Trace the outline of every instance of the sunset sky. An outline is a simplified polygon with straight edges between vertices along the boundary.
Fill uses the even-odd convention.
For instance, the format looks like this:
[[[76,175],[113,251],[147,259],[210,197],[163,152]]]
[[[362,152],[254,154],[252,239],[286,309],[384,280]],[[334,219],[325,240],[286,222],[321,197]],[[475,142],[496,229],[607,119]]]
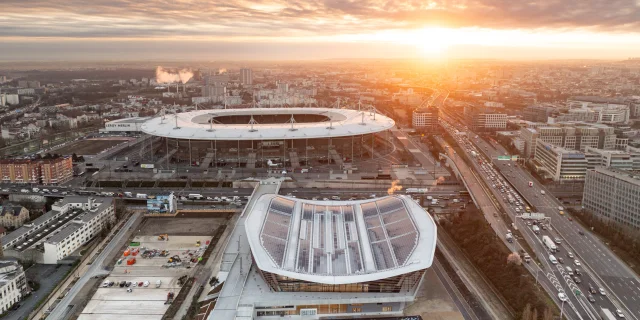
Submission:
[[[128,59],[236,59],[241,60],[355,58],[426,58],[566,59],[571,58],[616,59],[640,56],[640,0],[450,0],[422,1],[368,0],[360,1],[338,0],[292,0],[248,1],[238,0],[216,1],[193,0],[2,0],[0,20],[0,60]]]

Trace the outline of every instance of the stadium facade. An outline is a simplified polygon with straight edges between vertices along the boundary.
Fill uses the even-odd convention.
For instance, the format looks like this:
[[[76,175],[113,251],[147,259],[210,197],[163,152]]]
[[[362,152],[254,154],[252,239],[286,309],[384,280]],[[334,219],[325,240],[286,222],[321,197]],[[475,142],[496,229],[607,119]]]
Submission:
[[[253,260],[251,273],[243,291],[243,296],[249,296],[252,302],[245,315],[247,319],[254,319],[285,316],[294,319],[317,318],[384,316],[402,315],[404,308],[414,300],[426,270],[433,262],[437,235],[436,226],[430,215],[408,196],[390,196],[376,199],[349,201],[322,201],[304,200],[271,194],[261,195],[248,215],[244,225]]]
[[[169,168],[171,163],[183,163],[204,168],[228,165],[251,168],[286,166],[294,168],[326,163],[340,164],[357,159],[373,158],[380,146],[386,144],[386,138],[380,134],[392,128],[395,124],[393,120],[372,110],[363,111],[344,109],[312,108],[254,108],[252,109],[236,109],[204,110],[159,116],[146,121],[141,127],[142,132],[159,138],[149,140],[155,145],[149,146],[153,159]]]

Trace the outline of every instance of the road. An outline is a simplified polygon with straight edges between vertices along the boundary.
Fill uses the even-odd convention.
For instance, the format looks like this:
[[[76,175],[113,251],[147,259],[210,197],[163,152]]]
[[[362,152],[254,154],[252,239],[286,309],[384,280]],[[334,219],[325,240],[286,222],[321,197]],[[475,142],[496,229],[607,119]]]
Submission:
[[[502,161],[497,161],[497,156],[505,154],[506,150],[498,145],[487,142],[482,139],[473,140],[492,160],[509,181],[528,202],[535,206],[539,212],[545,213],[551,220],[552,225],[569,246],[592,272],[598,281],[599,285],[607,289],[623,305],[633,319],[640,317],[640,282],[637,275],[609,249],[609,247],[579,224],[569,220],[567,215],[563,216],[559,215],[558,207],[563,206],[549,191],[538,183],[535,183],[533,187],[529,187],[528,181],[536,181],[524,168],[514,165],[508,166]],[[545,191],[545,195],[541,195],[541,191]],[[583,237],[579,232],[585,233]]]
[[[591,268],[591,264],[602,266],[597,262],[593,263],[590,259],[592,255],[601,255],[603,249],[594,246],[594,237],[584,230],[577,224],[558,214],[558,208],[561,204],[547,192],[546,196],[542,195],[539,188],[529,188],[528,181],[534,180],[523,172],[515,173],[524,169],[508,165],[503,162],[498,164],[497,155],[504,155],[504,151],[485,144],[480,143],[481,139],[473,138],[473,142],[480,148],[476,149],[470,145],[462,147],[471,158],[471,150],[487,152],[496,166],[509,180],[522,197],[529,203],[551,218],[551,227],[549,231],[543,231],[541,235],[535,235],[528,226],[521,225],[521,229],[527,241],[545,267],[545,272],[554,275],[556,279],[563,279],[562,287],[584,318],[593,318],[597,313],[596,307],[603,307],[611,310],[622,309],[619,298],[612,299],[611,294],[607,296],[595,295],[596,300],[595,305],[591,305],[585,298],[589,286],[605,288],[609,292],[616,296],[617,294],[600,275]],[[548,251],[541,243],[540,237],[546,234],[552,238],[559,237],[564,240],[560,251],[572,251],[577,254],[577,259],[584,270],[581,284],[576,285],[563,269],[563,265],[552,266],[548,261]],[[518,223],[513,206],[509,209],[509,205],[504,194],[499,193],[497,189],[492,189],[495,197],[506,208],[512,219]],[[637,310],[627,309],[627,314],[633,319],[637,319]],[[614,271],[621,272],[627,266],[621,266],[613,267],[609,272]],[[482,175],[488,186],[493,183],[487,175]],[[575,263],[566,256],[568,266],[575,267]],[[464,141],[468,141],[467,137],[474,137],[473,133],[468,132],[466,136],[463,136]],[[637,284],[635,280],[625,285],[632,285],[632,292]],[[474,162],[476,173],[482,170],[478,164]],[[580,295],[575,294],[576,289],[582,291]],[[556,254],[564,256],[569,254],[568,252]],[[585,232],[585,236],[579,235],[578,231]],[[449,123],[443,122],[445,128]],[[626,300],[635,301],[633,297]],[[457,129],[464,130],[460,125]],[[617,286],[623,286],[619,282]],[[632,307],[637,308],[638,304]]]
[[[124,236],[134,223],[139,217],[141,213],[134,213],[125,224],[108,243],[98,256],[85,272],[72,287],[67,294],[58,304],[47,317],[47,319],[55,320],[59,320],[63,319],[67,316],[67,312],[71,309],[70,303],[82,288],[86,285],[90,278],[110,273],[104,269],[104,262],[109,253],[119,247]]]

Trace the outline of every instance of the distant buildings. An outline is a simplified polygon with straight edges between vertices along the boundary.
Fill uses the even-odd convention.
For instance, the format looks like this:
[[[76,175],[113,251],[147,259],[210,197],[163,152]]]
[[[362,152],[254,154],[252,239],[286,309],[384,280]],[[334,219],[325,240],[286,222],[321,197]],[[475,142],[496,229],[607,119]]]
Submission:
[[[592,170],[587,171],[582,203],[582,206],[587,210],[599,216],[616,222],[629,227],[640,228],[640,196],[640,177],[631,173],[620,170],[599,167]]]
[[[77,196],[68,196],[54,203],[50,211],[10,233],[0,239],[5,255],[46,264],[55,264],[64,259],[94,237],[110,223],[115,221],[113,198],[109,198]]]
[[[538,122],[546,123],[549,117],[553,114],[556,109],[550,106],[542,105],[534,105],[524,108],[522,116],[525,121]]]
[[[0,313],[3,314],[9,310],[12,306],[20,301],[28,292],[28,288],[24,270],[23,269],[22,265],[15,261],[2,260],[0,263]]]
[[[414,110],[412,116],[412,124],[413,128],[419,131],[426,132],[433,132],[437,129],[438,125],[439,109],[435,107],[431,107],[429,108],[422,108]]]
[[[618,139],[615,133],[614,128],[603,124],[575,123],[560,123],[556,124],[550,124],[534,128],[528,127],[520,129],[520,137],[525,141],[524,150],[524,157],[531,158],[535,156],[536,148],[536,140],[541,140],[548,143],[571,150],[580,150],[584,151],[588,147],[608,150],[617,149],[623,149],[626,145],[627,139]]]
[[[240,80],[242,85],[252,85],[253,83],[253,78],[252,69],[247,68],[243,68],[241,69],[240,70]]]
[[[215,75],[210,75],[205,77],[205,84],[202,88],[202,97],[206,97],[208,102],[223,102],[226,94],[226,87],[230,80],[229,75],[225,74],[219,74]]]
[[[472,105],[466,105],[464,108],[464,117],[471,128],[476,131],[489,131],[504,130],[506,127],[507,119],[507,115],[505,114],[503,109]]]
[[[72,157],[67,156],[47,159],[6,159],[0,160],[0,168],[1,182],[6,183],[38,184],[51,185],[58,185],[66,182],[72,179],[73,175]]]
[[[0,207],[0,225],[4,227],[12,227],[17,228],[22,226],[25,221],[29,219],[29,211],[25,207],[15,204],[7,203],[3,203]]]

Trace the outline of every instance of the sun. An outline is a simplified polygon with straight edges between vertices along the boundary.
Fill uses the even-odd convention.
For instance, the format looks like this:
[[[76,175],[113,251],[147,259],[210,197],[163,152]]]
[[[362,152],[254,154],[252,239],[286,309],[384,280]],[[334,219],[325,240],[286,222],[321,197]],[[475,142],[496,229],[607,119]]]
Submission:
[[[431,27],[417,30],[411,34],[411,37],[415,39],[414,44],[426,55],[435,55],[444,53],[452,43],[454,35],[452,33],[450,29]]]

